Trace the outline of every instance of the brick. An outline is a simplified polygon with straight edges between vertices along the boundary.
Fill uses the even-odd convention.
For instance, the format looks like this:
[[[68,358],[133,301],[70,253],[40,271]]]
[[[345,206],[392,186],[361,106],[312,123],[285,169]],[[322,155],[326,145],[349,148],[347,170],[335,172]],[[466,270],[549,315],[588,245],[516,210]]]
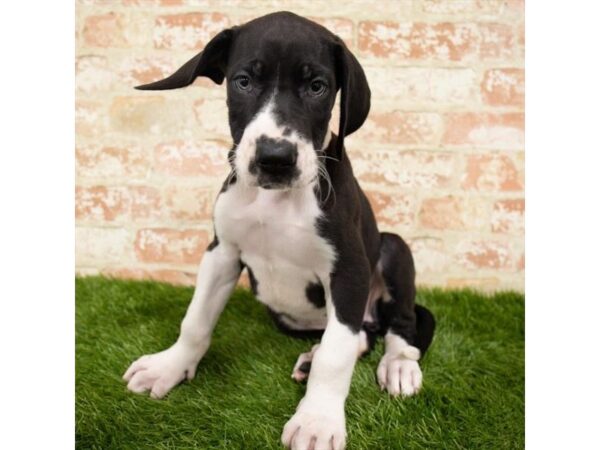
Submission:
[[[76,266],[81,267],[95,267],[106,264],[123,264],[124,261],[128,260],[132,252],[132,243],[128,231],[123,229],[118,228],[76,227],[75,233],[76,251]]]
[[[213,188],[205,188],[182,186],[171,186],[165,190],[165,205],[170,217],[177,220],[209,221],[212,219],[213,205],[216,199],[217,194]]]
[[[511,149],[524,149],[524,113],[516,113],[493,114],[485,113],[451,113],[446,115],[446,130],[442,140],[444,144],[464,146],[474,148]]]
[[[525,253],[523,253],[517,262],[517,270],[520,271],[524,271],[525,269]]]
[[[155,6],[162,6],[166,7],[181,6],[187,3],[183,0],[122,0],[124,6],[140,6],[144,7]]]
[[[522,15],[522,10],[518,9],[524,5],[524,0],[420,0],[415,3],[417,10],[432,15],[454,16],[462,18],[466,17],[487,18],[497,18],[504,15],[518,13]]]
[[[493,23],[488,23],[484,24],[480,24],[481,41],[480,45],[479,56],[480,60],[509,60],[515,57],[516,44],[518,37],[512,25]]]
[[[160,123],[161,114],[160,111],[164,111],[165,101],[164,97],[155,95],[139,96],[141,97],[127,96],[116,97],[113,101],[110,108],[111,124],[114,129],[121,130],[130,133],[146,133],[154,126]]]
[[[334,34],[341,38],[350,49],[354,49],[353,35],[354,37],[354,25],[351,19],[333,17],[308,17],[312,20],[326,28]]]
[[[423,199],[419,212],[419,220],[420,226],[427,229],[446,230],[482,230],[489,225],[489,218],[488,203],[486,200],[473,197],[460,197],[449,195],[449,196],[429,198]]]
[[[390,112],[382,112],[374,111],[369,115],[368,119],[360,131],[362,137],[371,141],[409,145],[437,145],[441,136],[443,125],[443,121],[440,115],[435,113],[409,112],[399,111],[395,110]]]
[[[110,108],[110,123],[112,131],[120,132],[127,136],[152,134],[163,137],[168,136],[187,136],[193,131],[193,115],[190,108],[186,108],[186,103],[172,98],[167,99],[158,95],[142,94],[138,96],[118,96],[113,99]]]
[[[139,220],[157,218],[161,216],[161,204],[160,193],[156,188],[143,186],[101,186],[81,187],[76,187],[75,211],[76,219],[80,221],[87,221],[108,222],[130,220]]]
[[[451,260],[445,248],[445,242],[443,239],[431,237],[415,237],[407,240],[413,256],[418,273],[442,273],[446,271]]]
[[[432,14],[450,15],[451,14],[463,14],[472,12],[477,9],[477,0],[422,0],[416,4],[421,11]]]
[[[521,198],[522,199],[516,199],[500,200],[495,202],[491,218],[491,231],[499,233],[523,233],[525,228],[524,223],[525,200]]]
[[[143,186],[131,186],[127,188],[130,199],[130,208],[131,218],[134,220],[146,220],[158,218],[162,216],[161,201],[161,196],[159,190],[153,187]]]
[[[485,290],[492,290],[498,288],[500,284],[500,280],[496,277],[484,277],[480,278],[466,277],[459,278],[449,278],[446,283],[446,287],[451,289],[466,288],[475,288]]]
[[[200,50],[206,45],[208,41],[218,33],[229,26],[229,20],[227,16],[219,13],[201,13],[191,12],[187,13],[158,16],[155,21],[153,36],[154,47],[158,49]]]
[[[524,61],[525,57],[525,22],[521,21],[517,27],[517,38],[516,36],[517,44],[517,55],[520,59],[520,60]]]
[[[179,140],[176,140],[159,144],[154,150],[155,170],[159,173],[177,176],[207,176],[214,177],[225,176],[228,172],[229,166],[227,160],[227,155],[229,148],[224,142],[218,141],[204,141],[197,143],[189,141]]]
[[[365,192],[374,211],[378,224],[382,225],[397,226],[408,226],[413,225],[415,213],[414,211],[415,207],[414,196],[409,195],[393,194],[377,191],[367,190]]]
[[[167,57],[155,55],[149,57],[130,57],[123,60],[120,64],[118,69],[119,75],[124,85],[131,87],[156,81],[164,78],[174,72],[177,68],[173,57]]]
[[[498,23],[457,23],[453,22],[427,23],[379,21],[365,21],[358,24],[358,47],[362,55],[379,58],[389,58],[413,60],[464,62],[470,62],[480,60],[494,60],[511,59],[515,54],[515,47],[517,40],[517,36],[512,26]]]
[[[194,102],[194,114],[197,122],[204,132],[211,133],[224,138],[229,138],[230,134],[226,101],[222,98],[212,99],[202,98]]]
[[[76,72],[75,83],[77,90],[83,93],[89,93],[110,90],[115,83],[116,78],[110,68],[106,57],[97,55],[85,55],[77,57],[76,62]]]
[[[125,188],[117,187],[96,186],[87,188],[77,187],[76,189],[75,208],[76,206],[75,215],[77,220],[104,221],[108,222],[127,217],[129,210],[129,198]]]
[[[481,85],[482,97],[486,104],[494,106],[517,106],[524,107],[525,83],[525,75],[523,69],[511,68],[513,69],[493,69],[486,71]]]
[[[85,100],[77,99],[75,106],[75,129],[77,137],[97,137],[104,134],[108,128],[108,124],[106,118],[106,113],[103,106],[100,102],[89,100]]]
[[[415,23],[379,22],[368,21],[358,23],[358,46],[363,55],[381,58],[393,58],[419,60],[459,61],[473,60],[477,53],[479,37],[477,25],[473,24],[443,23]]]
[[[84,268],[78,267],[80,268],[76,268],[75,272],[76,276],[80,277],[95,276],[99,275],[100,271],[96,268]]]
[[[101,273],[105,276],[114,278],[136,280],[150,280],[168,283],[175,285],[190,286],[195,286],[196,277],[194,273],[179,270],[161,269],[119,268],[104,269]]]
[[[142,179],[147,177],[149,173],[151,165],[150,156],[144,149],[133,145],[126,147],[115,147],[109,146],[90,145],[76,147],[76,172],[78,177],[87,178],[102,178],[114,180],[119,178],[136,179]]]
[[[503,242],[474,240],[466,240],[459,243],[456,248],[456,262],[461,266],[468,270],[489,269],[497,269],[502,270],[511,269],[514,265],[514,263],[509,245]]]
[[[524,188],[524,170],[519,160],[508,154],[494,153],[489,154],[475,155],[468,155],[466,171],[462,180],[462,187],[467,190],[494,191],[500,192],[505,191],[522,191]]]
[[[208,232],[201,230],[179,230],[163,228],[146,228],[137,231],[134,246],[137,258],[139,262],[155,263],[198,264],[204,251],[208,245],[209,239]]]
[[[409,189],[418,188],[450,188],[454,183],[454,178],[460,166],[460,157],[455,154],[444,152],[410,151],[357,151],[349,150],[349,154],[353,164],[354,172],[361,182],[382,187],[405,188]]]
[[[88,6],[117,6],[121,3],[120,0],[77,0],[77,4]],[[141,0],[144,1],[146,0]]]
[[[378,67],[366,66],[365,70],[372,92],[372,98],[393,100],[398,104],[418,105],[423,104],[436,110],[443,106],[455,107],[469,104],[477,98],[480,87],[475,71],[469,68],[425,68],[403,67]]]
[[[82,33],[84,44],[93,47],[122,47],[127,44],[123,30],[124,25],[122,16],[114,12],[100,15],[93,15],[86,18],[84,24]]]

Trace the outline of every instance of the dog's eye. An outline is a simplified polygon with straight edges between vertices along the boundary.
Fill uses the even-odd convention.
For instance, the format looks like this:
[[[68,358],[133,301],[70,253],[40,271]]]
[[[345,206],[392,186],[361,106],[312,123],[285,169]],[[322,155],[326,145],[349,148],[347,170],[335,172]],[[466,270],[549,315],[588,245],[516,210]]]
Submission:
[[[249,77],[244,75],[240,75],[234,79],[235,86],[240,90],[245,91],[249,89],[250,87],[250,79]]]
[[[308,92],[310,96],[316,97],[322,95],[325,91],[327,86],[326,85],[324,81],[316,79],[318,80],[314,80],[310,83]]]

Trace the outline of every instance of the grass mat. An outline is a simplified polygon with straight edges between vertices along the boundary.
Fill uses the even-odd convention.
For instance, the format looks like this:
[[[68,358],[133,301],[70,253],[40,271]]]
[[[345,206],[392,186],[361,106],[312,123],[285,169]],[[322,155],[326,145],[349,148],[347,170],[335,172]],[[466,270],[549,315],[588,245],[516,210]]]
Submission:
[[[128,392],[121,377],[131,361],[144,354],[157,352],[171,345],[177,337],[180,324],[194,289],[152,282],[119,281],[96,277],[76,278],[76,446],[81,449],[280,449],[280,433],[305,391],[305,386],[297,384],[289,377],[297,356],[309,349],[313,342],[293,339],[277,331],[263,306],[246,290],[236,289],[217,326],[210,349],[199,365],[195,379],[178,386],[162,401]],[[435,339],[422,364],[424,387],[418,396],[407,399],[393,399],[381,391],[376,382],[375,369],[384,349],[381,340],[371,354],[357,363],[346,408],[349,449],[519,449],[524,447],[524,299],[522,294],[507,292],[489,296],[467,290],[419,289],[417,302],[427,306],[435,314],[438,324]]]

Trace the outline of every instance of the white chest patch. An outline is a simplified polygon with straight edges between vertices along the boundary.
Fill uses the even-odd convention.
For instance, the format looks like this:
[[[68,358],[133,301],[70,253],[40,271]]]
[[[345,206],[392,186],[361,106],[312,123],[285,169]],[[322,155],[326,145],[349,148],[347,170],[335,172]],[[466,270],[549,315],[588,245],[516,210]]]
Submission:
[[[220,195],[215,206],[215,228],[219,239],[235,245],[240,249],[241,259],[251,270],[257,281],[257,297],[276,312],[285,315],[281,318],[291,327],[306,329],[324,328],[326,321],[326,309],[317,307],[307,299],[306,290],[309,284],[322,282],[327,293],[327,285],[335,257],[333,247],[316,233],[316,222],[321,213],[311,186],[301,189],[283,191],[244,186],[238,182]]]

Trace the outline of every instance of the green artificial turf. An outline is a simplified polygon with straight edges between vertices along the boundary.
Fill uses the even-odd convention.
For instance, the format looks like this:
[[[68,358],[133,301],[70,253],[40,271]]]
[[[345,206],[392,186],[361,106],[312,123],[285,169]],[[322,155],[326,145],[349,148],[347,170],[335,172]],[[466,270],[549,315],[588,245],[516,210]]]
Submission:
[[[306,390],[290,378],[291,370],[299,353],[307,351],[313,343],[287,337],[276,330],[263,306],[254,300],[249,291],[237,290],[224,312],[215,331],[210,349],[200,364],[195,379],[177,387],[163,401],[128,392],[121,376],[131,361],[144,354],[162,350],[174,342],[193,289],[152,282],[119,281],[91,277],[76,279],[76,442],[79,449],[279,449],[282,428]],[[468,290],[454,291],[419,289],[417,301],[431,309],[437,319],[438,327],[433,344],[423,361],[424,387],[417,397],[392,399],[376,385],[375,369],[383,350],[381,341],[370,355],[357,363],[347,404],[348,449],[515,449],[524,447],[524,297],[519,293],[503,293],[487,296]]]

